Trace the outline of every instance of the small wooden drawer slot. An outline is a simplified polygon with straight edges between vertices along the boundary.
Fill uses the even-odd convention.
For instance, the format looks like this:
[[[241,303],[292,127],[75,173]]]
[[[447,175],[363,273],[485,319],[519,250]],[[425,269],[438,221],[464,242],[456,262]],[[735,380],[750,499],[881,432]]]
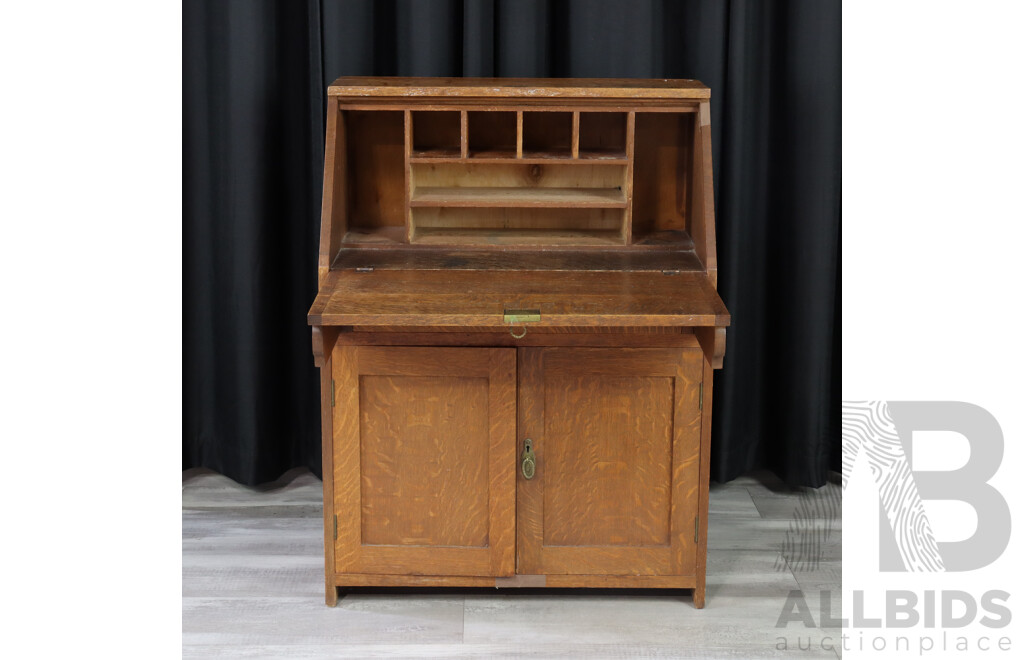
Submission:
[[[626,159],[627,125],[627,114],[619,112],[579,112],[579,139],[578,158],[583,159]]]
[[[523,158],[572,158],[573,113],[567,112],[528,111],[523,113]]]
[[[368,111],[356,110],[343,112],[339,123],[345,137],[345,150],[335,156],[343,165],[335,170],[338,194],[335,199],[341,216],[346,217],[348,234],[343,242],[372,242],[381,240],[384,236],[399,237],[404,230],[406,212],[404,202],[404,113],[400,111]]]
[[[412,115],[412,156],[417,157],[459,157],[461,148],[461,119],[459,111],[414,111]]]
[[[686,235],[693,223],[693,217],[702,213],[703,197],[694,185],[703,163],[698,159],[702,154],[695,143],[696,113],[652,112],[638,112],[635,116],[635,129],[633,154],[632,235],[634,244],[655,244],[667,239],[671,242],[684,242],[690,238]]]
[[[507,111],[469,111],[468,116],[468,141],[470,158],[516,158],[517,131],[516,113]]]

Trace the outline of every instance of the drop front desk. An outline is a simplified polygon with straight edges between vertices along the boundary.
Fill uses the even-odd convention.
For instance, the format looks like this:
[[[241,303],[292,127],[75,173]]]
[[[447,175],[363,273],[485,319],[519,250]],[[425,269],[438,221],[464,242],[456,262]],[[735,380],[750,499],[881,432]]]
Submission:
[[[370,586],[631,587],[691,589],[696,608],[704,604],[712,376],[722,363],[729,315],[718,294],[711,161],[709,88],[693,80],[342,78],[329,87],[318,293],[308,315],[315,359],[321,373],[326,602],[335,605],[339,587]]]

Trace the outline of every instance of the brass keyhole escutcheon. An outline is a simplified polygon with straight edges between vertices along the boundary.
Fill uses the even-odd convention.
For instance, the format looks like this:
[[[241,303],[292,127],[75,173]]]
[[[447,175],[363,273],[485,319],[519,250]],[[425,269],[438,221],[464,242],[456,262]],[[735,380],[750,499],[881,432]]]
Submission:
[[[534,477],[536,469],[536,458],[533,449],[533,444],[531,439],[527,438],[522,456],[522,463],[521,468],[524,478],[528,480]]]

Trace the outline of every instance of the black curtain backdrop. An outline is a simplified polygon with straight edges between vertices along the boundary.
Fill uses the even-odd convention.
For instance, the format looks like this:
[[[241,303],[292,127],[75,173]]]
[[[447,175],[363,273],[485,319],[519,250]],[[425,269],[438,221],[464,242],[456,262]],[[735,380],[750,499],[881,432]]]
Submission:
[[[773,1],[531,0],[257,0],[237,1],[186,2],[183,9],[184,407],[183,468],[203,465],[249,485],[268,481],[299,465],[320,473],[319,394],[305,314],[315,295],[327,84],[340,75],[698,78],[711,87],[714,165],[720,292],[732,315],[724,370],[716,372],[712,478],[725,482],[759,465],[770,468],[791,485],[820,486],[839,464],[839,244],[841,181],[840,2],[827,0]]]

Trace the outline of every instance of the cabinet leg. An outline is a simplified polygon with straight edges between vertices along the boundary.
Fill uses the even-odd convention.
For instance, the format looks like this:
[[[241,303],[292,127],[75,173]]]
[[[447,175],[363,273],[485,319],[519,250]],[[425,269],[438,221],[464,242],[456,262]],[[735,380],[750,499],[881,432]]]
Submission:
[[[703,609],[705,604],[705,585],[702,584],[692,590],[693,600],[694,609]]]
[[[325,602],[327,606],[332,607],[336,606],[338,599],[338,588],[331,582],[326,582],[325,587]]]

